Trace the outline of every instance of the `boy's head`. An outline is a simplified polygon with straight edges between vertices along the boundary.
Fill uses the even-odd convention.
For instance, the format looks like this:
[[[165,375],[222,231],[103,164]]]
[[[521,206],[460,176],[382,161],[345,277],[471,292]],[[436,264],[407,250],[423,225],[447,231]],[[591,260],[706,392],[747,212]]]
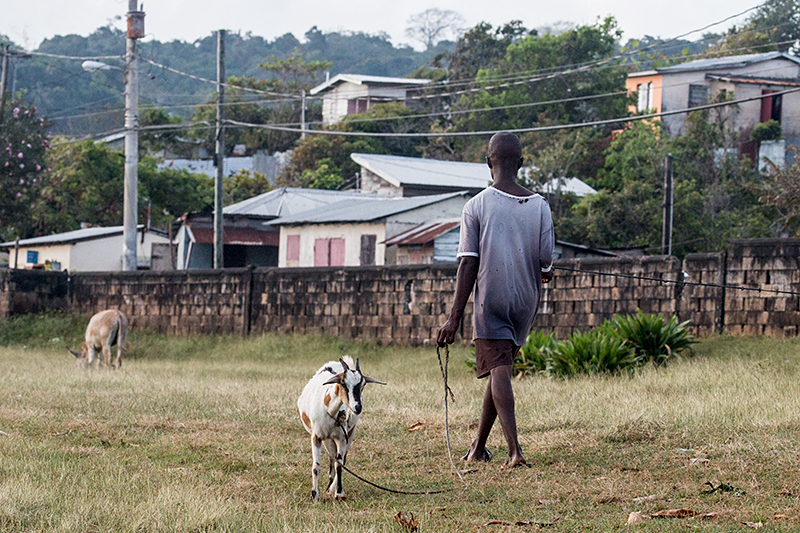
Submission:
[[[516,166],[515,172],[522,166],[521,145],[520,140],[515,134],[508,132],[498,132],[492,136],[489,142],[487,153],[487,163],[490,168],[496,166]]]

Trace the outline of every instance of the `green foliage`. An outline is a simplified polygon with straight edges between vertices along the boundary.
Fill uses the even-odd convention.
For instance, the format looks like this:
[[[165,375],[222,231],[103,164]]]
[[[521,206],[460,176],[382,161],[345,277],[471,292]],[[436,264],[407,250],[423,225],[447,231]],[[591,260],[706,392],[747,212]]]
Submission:
[[[38,198],[38,193],[46,176],[45,153],[49,146],[46,134],[47,126],[45,119],[39,116],[36,109],[22,101],[10,99],[6,101],[4,116],[0,125],[0,238],[7,240],[19,237],[23,238],[33,236],[35,230],[30,220],[30,210]]]
[[[3,321],[0,327],[0,346],[22,345],[33,348],[64,350],[68,347],[75,349],[82,343],[87,321],[85,317],[58,312],[49,312],[42,314],[31,314],[16,316]]]
[[[527,338],[525,344],[521,347],[519,352],[514,361],[513,372],[516,375],[533,375],[545,373],[547,371],[548,363],[552,360],[554,352],[558,347],[559,343],[555,338],[555,333],[547,334],[541,331],[533,331]]]
[[[689,348],[697,342],[691,333],[685,329],[689,321],[678,323],[676,316],[672,316],[666,323],[661,315],[646,315],[639,310],[636,315],[621,316],[610,322],[608,328],[620,338],[624,339],[635,351],[638,364],[652,363],[658,366],[663,365],[675,355]]]
[[[548,364],[547,373],[555,377],[568,377],[580,374],[614,373],[632,367],[637,363],[634,349],[629,345],[624,338],[609,336],[597,330],[585,333],[576,333],[570,336],[568,340],[559,344]]]
[[[781,134],[781,123],[771,118],[769,121],[757,124],[753,129],[750,136],[750,140],[759,142],[776,140],[780,138]]]
[[[679,323],[674,315],[666,323],[661,315],[645,315],[639,310],[636,315],[616,317],[585,333],[575,333],[564,341],[557,341],[554,334],[547,334],[541,331],[531,332],[514,360],[513,373],[518,376],[546,375],[550,377],[567,377],[583,374],[613,373],[635,368],[647,364],[662,366],[678,354],[688,349],[697,342],[693,336],[686,328],[687,322]],[[474,349],[473,355],[464,362],[472,369],[476,367]]]
[[[301,177],[302,181],[307,184],[308,188],[315,189],[321,189],[336,190],[340,188],[344,182],[340,170],[336,168],[330,158],[324,158],[319,163],[315,170],[308,169],[304,170]]]
[[[251,172],[248,170],[241,170],[223,180],[224,198],[224,205],[229,205],[269,192],[272,188],[267,179],[266,175],[256,172]]]

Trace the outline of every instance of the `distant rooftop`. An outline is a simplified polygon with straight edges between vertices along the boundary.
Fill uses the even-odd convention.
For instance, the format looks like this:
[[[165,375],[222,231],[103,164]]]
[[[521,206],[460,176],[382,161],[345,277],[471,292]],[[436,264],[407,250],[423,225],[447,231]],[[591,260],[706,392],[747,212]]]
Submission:
[[[97,227],[81,229],[57,234],[20,240],[19,246],[45,245],[68,244],[122,234],[123,232],[123,226],[115,226],[111,227]],[[10,241],[0,244],[1,248],[9,248],[16,245],[15,241]],[[144,225],[139,225],[137,229],[139,230],[143,229]]]
[[[406,86],[410,88],[421,86],[430,83],[431,80],[425,79],[400,78],[351,74],[337,74],[337,75],[323,83],[315,87],[309,91],[309,95],[314,95],[324,92],[333,87],[341,83],[352,83],[358,85]]]
[[[289,216],[311,210],[317,210],[344,199],[353,198],[375,198],[375,196],[368,196],[358,192],[282,187],[228,206],[223,208],[223,213],[229,215],[238,215],[254,217],[273,218]]]
[[[274,226],[294,224],[323,223],[370,222],[418,208],[434,204],[453,198],[466,195],[466,191],[452,193],[404,198],[366,194],[359,194],[328,205],[323,209],[313,209],[304,211],[294,215],[282,216],[265,224]]]
[[[485,163],[457,162],[387,155],[352,153],[350,159],[397,187],[408,185],[441,186],[469,189],[483,189],[490,185],[492,181],[490,170]]]
[[[756,63],[777,59],[785,59],[800,64],[800,58],[790,54],[775,51],[756,54],[747,54],[714,58],[700,59],[679,64],[645,71],[631,73],[628,77],[633,77],[657,74],[663,74],[694,71],[713,70],[740,68]]]

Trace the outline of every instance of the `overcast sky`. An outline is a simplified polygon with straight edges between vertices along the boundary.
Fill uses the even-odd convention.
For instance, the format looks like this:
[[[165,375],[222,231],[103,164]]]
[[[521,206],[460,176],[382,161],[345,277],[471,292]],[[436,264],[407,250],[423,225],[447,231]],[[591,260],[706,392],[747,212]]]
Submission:
[[[412,44],[404,34],[409,17],[432,7],[459,12],[469,28],[482,21],[497,25],[519,18],[528,29],[561,21],[590,25],[600,17],[615,15],[624,34],[623,40],[650,35],[656,37],[669,38],[698,29],[754,7],[759,2],[752,0],[676,0],[654,3],[632,0],[443,0],[436,2],[417,0],[392,1],[376,0],[294,0],[280,2],[273,0],[150,0],[144,2],[146,39],[195,41],[218,29],[257,35],[269,40],[289,32],[301,40],[306,31],[314,25],[325,32],[346,30],[372,33],[387,32],[395,45]],[[77,34],[85,36],[110,23],[122,29],[129,0],[3,0],[0,32],[27,49],[36,49],[43,39],[58,35]],[[719,32],[743,20],[744,16],[706,30]],[[700,33],[687,37],[693,41],[701,37]]]

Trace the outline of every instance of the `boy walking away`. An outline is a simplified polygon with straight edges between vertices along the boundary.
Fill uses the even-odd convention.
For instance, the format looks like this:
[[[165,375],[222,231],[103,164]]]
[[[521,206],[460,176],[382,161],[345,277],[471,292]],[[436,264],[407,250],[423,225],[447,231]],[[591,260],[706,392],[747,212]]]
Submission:
[[[553,225],[549,205],[543,197],[518,184],[515,180],[523,162],[519,138],[512,133],[500,132],[490,139],[486,161],[491,171],[493,184],[468,201],[463,209],[458,254],[459,260],[454,301],[450,315],[438,331],[437,342],[441,347],[454,342],[470,293],[475,289],[473,336],[476,350],[477,378],[488,378],[476,437],[463,460],[474,461],[489,461],[492,456],[485,446],[495,420],[499,418],[508,447],[508,459],[504,467],[530,466],[523,455],[518,439],[513,391],[511,381],[513,360],[529,333],[538,308],[542,284],[552,280],[552,257],[554,245]]]

